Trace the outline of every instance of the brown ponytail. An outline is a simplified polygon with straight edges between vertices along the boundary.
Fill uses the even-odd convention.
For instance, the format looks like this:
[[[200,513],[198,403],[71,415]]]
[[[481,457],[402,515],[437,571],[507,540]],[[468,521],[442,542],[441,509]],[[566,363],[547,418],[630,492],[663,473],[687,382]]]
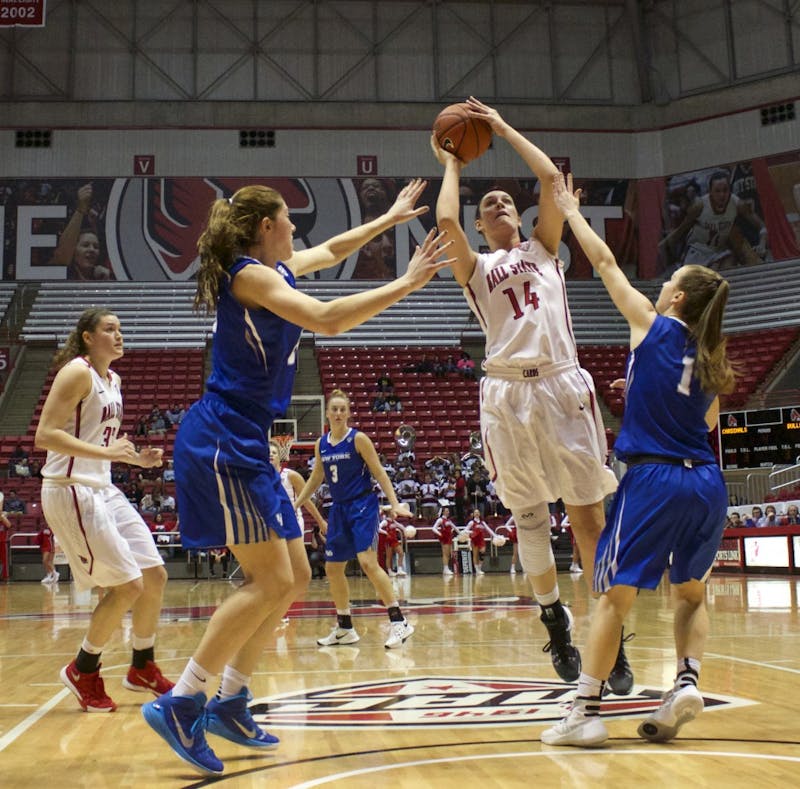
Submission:
[[[697,351],[695,370],[703,390],[708,393],[718,394],[731,392],[735,384],[735,374],[726,350],[727,341],[722,332],[722,324],[729,293],[729,283],[716,272],[706,267],[698,265],[687,265],[682,267],[677,288],[685,293],[679,316],[687,323],[696,339]]]
[[[265,216],[274,219],[285,202],[279,192],[266,186],[252,185],[241,188],[229,199],[218,199],[211,206],[206,226],[197,243],[200,259],[194,305],[196,311],[213,314],[216,310],[220,282],[237,258],[255,243],[260,222]]]
[[[75,327],[68,336],[63,347],[56,353],[53,359],[53,364],[58,370],[73,359],[88,353],[88,348],[82,336],[84,332],[92,333],[105,316],[114,314],[111,310],[101,307],[93,307],[85,310],[81,315]]]

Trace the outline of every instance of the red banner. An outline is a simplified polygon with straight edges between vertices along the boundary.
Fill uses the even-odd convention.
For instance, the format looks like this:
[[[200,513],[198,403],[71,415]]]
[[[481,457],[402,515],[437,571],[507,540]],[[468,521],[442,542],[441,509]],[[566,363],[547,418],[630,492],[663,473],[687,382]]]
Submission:
[[[46,0],[0,0],[0,27],[11,27],[15,26],[26,27],[45,27],[45,16]]]

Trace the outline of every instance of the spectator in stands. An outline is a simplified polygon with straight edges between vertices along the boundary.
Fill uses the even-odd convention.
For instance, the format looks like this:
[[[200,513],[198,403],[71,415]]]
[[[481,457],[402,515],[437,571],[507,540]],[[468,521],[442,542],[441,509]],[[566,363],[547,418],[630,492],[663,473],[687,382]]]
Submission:
[[[756,525],[760,527],[773,527],[778,525],[778,519],[776,509],[773,504],[766,505],[764,515],[759,520]]]
[[[452,546],[456,535],[457,529],[456,525],[450,517],[450,508],[446,506],[442,508],[440,515],[434,523],[432,528],[433,532],[441,546],[443,569],[443,576],[448,577],[454,576],[451,568],[452,554]]]
[[[147,416],[142,415],[136,420],[134,428],[134,437],[137,438],[143,437],[147,438],[149,431],[149,425]]]
[[[216,569],[217,565],[221,565],[221,577],[226,579],[228,574],[229,552],[226,547],[212,548],[209,552],[209,571],[211,577],[216,577]]]
[[[113,484],[120,486],[126,485],[130,480],[130,475],[128,467],[126,465],[114,463],[111,468],[111,480]]]
[[[387,370],[381,375],[378,378],[376,382],[376,391],[386,394],[394,392],[394,384]]]
[[[488,493],[487,485],[488,481],[488,477],[485,467],[481,464],[475,464],[473,468],[470,476],[467,480],[467,490],[470,506],[473,510],[477,509],[483,518],[486,514],[486,501]]]
[[[785,525],[800,525],[800,514],[798,510],[798,506],[794,504],[790,504],[787,508],[786,514],[784,518]]]
[[[31,470],[28,458],[20,458],[16,464],[15,468],[16,476],[23,478],[31,478]]]
[[[29,456],[27,450],[25,450],[21,444],[18,444],[9,457],[8,470],[8,476],[11,477],[17,476],[16,468],[18,464],[24,461],[27,464]]]
[[[453,354],[448,354],[448,355],[444,363],[444,370],[446,374],[454,373],[459,372],[458,364]]]
[[[159,497],[150,492],[146,492],[142,497],[139,503],[139,512],[147,519],[152,519],[160,511],[160,501]]]
[[[417,505],[417,498],[418,484],[415,479],[411,469],[407,469],[398,473],[394,486],[398,498],[403,505],[406,506],[412,515],[416,515]]]
[[[46,522],[41,522],[37,533],[35,539],[41,553],[42,562],[45,573],[41,581],[42,584],[57,583],[61,575],[56,571],[54,563],[54,537],[52,531]]]
[[[175,478],[174,463],[172,459],[167,460],[167,465],[163,472],[162,478],[164,482],[174,482]]]
[[[29,460],[30,477],[34,478],[41,478],[41,461],[36,457],[34,457]]]
[[[372,406],[372,412],[387,412],[389,409],[387,401],[386,396],[383,391],[378,391],[373,401]]]
[[[457,467],[454,472],[454,511],[455,521],[459,528],[463,528],[466,523],[466,516],[468,499],[467,496],[467,481],[463,475],[460,467]]]
[[[462,350],[459,359],[456,364],[457,369],[465,378],[474,379],[476,378],[475,369],[475,364],[470,355],[466,350]]]
[[[394,393],[390,393],[386,399],[386,410],[389,412],[402,412],[403,409],[401,401],[398,396]]]
[[[176,402],[174,403],[165,411],[164,416],[170,427],[177,427],[181,422],[185,414],[185,408]]]
[[[742,522],[741,517],[739,512],[734,511],[730,513],[729,517],[729,521],[728,528],[741,528],[745,525]]]
[[[154,404],[149,416],[148,434],[153,435],[163,435],[166,431],[166,422],[163,414],[160,408]]]
[[[422,484],[419,486],[420,504],[422,518],[430,521],[434,520],[439,509],[439,493],[438,486],[434,481],[431,473],[425,473]]]
[[[176,436],[174,455],[183,547],[201,549],[226,544],[239,563],[248,582],[233,591],[213,614],[199,644],[172,692],[143,708],[145,719],[179,756],[207,774],[220,774],[224,768],[206,742],[205,729],[253,748],[273,748],[278,739],[262,731],[248,711],[249,681],[271,634],[264,625],[275,610],[285,611],[298,586],[309,581],[295,576],[286,542],[296,536],[298,524],[280,514],[292,506],[270,461],[266,435],[274,419],[287,409],[296,370],[295,350],[303,329],[332,336],[354,328],[422,286],[450,260],[436,261],[444,252],[442,236],[431,232],[413,254],[405,273],[395,281],[358,293],[323,302],[295,290],[295,280],[340,263],[376,235],[427,210],[415,207],[427,184],[416,179],[403,189],[387,212],[370,224],[353,228],[317,246],[294,252],[289,208],[280,193],[263,185],[243,186],[229,198],[215,199],[198,242],[199,260],[195,306],[216,314],[213,366],[203,397],[189,409]],[[205,704],[216,674],[223,676],[217,698]],[[309,480],[319,485],[323,472],[319,457]]]
[[[763,518],[763,512],[761,506],[753,506],[750,515],[745,517],[744,526],[747,527],[756,527],[760,525],[760,522]]]
[[[379,453],[379,460],[382,466],[392,481],[395,474],[395,468],[392,463],[388,459],[384,453]]]
[[[26,503],[21,499],[18,496],[15,489],[11,489],[5,499],[5,510],[7,514],[17,517],[26,513]]]
[[[174,513],[176,508],[175,498],[168,493],[165,493],[160,495],[160,507],[159,511],[163,513]]]
[[[42,510],[67,558],[76,589],[104,588],[105,594],[91,614],[87,633],[74,660],[61,670],[60,677],[85,711],[110,712],[117,706],[106,693],[99,671],[103,648],[120,626],[124,613],[132,611],[132,663],[123,682],[126,688],[144,692],[163,693],[172,687],[154,661],[154,645],[166,573],[147,526],[118,489],[111,484],[110,467],[113,461],[145,466],[161,464],[162,450],[148,448],[138,452],[126,437],[119,435],[123,410],[119,376],[109,366],[123,355],[123,339],[118,318],[104,308],[85,309],[54,361],[59,368],[46,399],[35,434],[36,447],[48,450],[41,493]],[[74,414],[81,408],[80,437],[76,435]]]
[[[427,353],[423,353],[419,361],[416,366],[416,372],[423,373],[431,373],[435,372],[435,365],[434,360],[429,357]]]

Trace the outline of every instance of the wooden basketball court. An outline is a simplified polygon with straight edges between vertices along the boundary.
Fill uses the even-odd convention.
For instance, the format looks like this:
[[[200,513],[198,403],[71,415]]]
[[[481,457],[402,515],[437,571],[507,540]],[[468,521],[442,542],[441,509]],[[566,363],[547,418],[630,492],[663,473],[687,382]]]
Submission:
[[[0,586],[0,660],[4,692],[0,710],[0,783],[4,787],[183,787],[216,783],[232,787],[443,787],[666,786],[789,787],[800,781],[800,743],[795,706],[800,693],[800,629],[798,625],[798,578],[716,574],[708,587],[712,629],[700,679],[707,709],[671,743],[655,746],[636,737],[638,721],[672,682],[674,668],[668,583],[640,596],[627,626],[637,635],[626,647],[637,678],[631,697],[607,697],[609,744],[603,749],[549,748],[539,743],[540,732],[560,716],[571,687],[558,680],[542,647],[546,639],[524,575],[489,573],[481,577],[418,576],[394,581],[405,611],[417,632],[400,650],[384,650],[387,622],[367,581],[351,577],[355,622],[362,639],[355,646],[319,649],[314,641],[335,623],[325,580],[313,580],[305,602],[294,607],[252,682],[258,720],[282,740],[277,752],[256,753],[215,737],[208,738],[227,770],[217,781],[206,780],[177,758],[143,721],[139,706],[149,698],[125,690],[120,683],[129,663],[128,622],[103,655],[106,689],[120,706],[116,714],[85,714],[58,680],[58,670],[75,655],[94,599],[74,594],[70,583],[51,588],[24,581]],[[210,611],[231,590],[229,581],[170,581],[156,654],[164,673],[176,677],[199,639]],[[583,577],[560,574],[562,595],[576,613],[576,644],[585,642],[589,599]]]

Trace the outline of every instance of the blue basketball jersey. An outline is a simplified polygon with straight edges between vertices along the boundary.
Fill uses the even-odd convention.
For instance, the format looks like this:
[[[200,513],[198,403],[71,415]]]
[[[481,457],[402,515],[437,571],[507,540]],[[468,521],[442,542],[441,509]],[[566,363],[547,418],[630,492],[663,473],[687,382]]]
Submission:
[[[620,432],[614,446],[615,453],[622,462],[632,455],[658,455],[684,459],[715,461],[715,456],[708,442],[708,428],[704,417],[714,397],[703,392],[694,371],[696,345],[686,325],[679,319],[658,315],[641,344],[629,354],[627,365],[625,389],[625,409]]]
[[[220,283],[212,355],[212,371],[207,381],[207,390],[223,398],[230,406],[255,419],[268,429],[275,418],[284,414],[289,404],[296,370],[296,358],[301,328],[265,309],[248,309],[236,300],[230,289],[235,275],[247,265],[263,265],[258,261],[245,256],[236,260]],[[291,287],[295,287],[294,275],[280,261],[275,269]]]
[[[331,445],[329,433],[322,436],[319,447],[325,477],[334,503],[348,502],[371,492],[373,488],[371,475],[363,459],[355,447],[355,438],[358,431],[354,428],[349,428],[345,437],[335,445]]]

